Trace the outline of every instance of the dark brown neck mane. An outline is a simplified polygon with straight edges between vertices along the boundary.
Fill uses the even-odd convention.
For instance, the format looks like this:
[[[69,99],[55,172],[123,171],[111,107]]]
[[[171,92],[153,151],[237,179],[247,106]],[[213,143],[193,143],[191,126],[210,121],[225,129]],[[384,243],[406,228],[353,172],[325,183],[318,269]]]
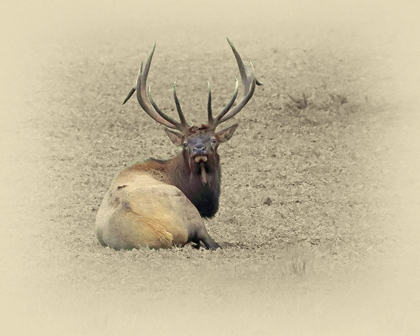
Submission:
[[[201,170],[197,164],[191,164],[187,155],[183,152],[169,160],[160,160],[150,159],[159,164],[168,177],[169,183],[180,189],[194,205],[197,209],[202,217],[209,218],[213,217],[218,210],[219,202],[221,178],[221,172],[219,160],[219,155],[216,153],[210,156],[206,165],[206,175],[207,183],[203,183],[201,175]]]

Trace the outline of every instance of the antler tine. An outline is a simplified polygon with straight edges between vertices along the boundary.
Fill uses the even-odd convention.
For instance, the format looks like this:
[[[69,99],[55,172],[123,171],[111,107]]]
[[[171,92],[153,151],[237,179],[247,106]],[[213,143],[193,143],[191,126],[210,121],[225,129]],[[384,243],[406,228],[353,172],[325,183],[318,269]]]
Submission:
[[[222,118],[221,118],[219,123],[222,123],[235,116],[236,114],[242,110],[242,109],[248,102],[252,97],[254,93],[256,86],[257,79],[255,77],[254,68],[252,63],[250,60],[251,68],[252,68],[251,75],[245,85],[248,87],[250,86],[249,90],[244,97],[239,103]]]
[[[208,111],[208,123],[211,124],[212,124],[214,119],[213,120],[212,110],[211,101],[212,103],[211,89],[211,85],[209,81],[208,82],[208,105],[207,103]]]
[[[247,68],[243,62],[241,56],[240,56],[232,42],[231,42],[228,37],[227,40],[232,49],[233,52],[238,65],[241,77],[242,82],[244,85],[244,93],[246,96],[246,92],[247,94],[249,88],[248,77],[248,73]]]
[[[175,120],[169,116],[162,112],[153,99],[151,92],[150,85],[148,88],[147,95],[153,107],[158,114],[164,119],[174,125],[178,129],[182,128],[180,123]]]
[[[217,127],[221,123],[222,123],[235,116],[248,102],[252,97],[254,93],[256,85],[262,85],[262,83],[256,79],[255,74],[254,68],[252,63],[250,60],[251,70],[243,63],[242,59],[232,42],[227,38],[228,43],[231,47],[238,65],[239,70],[241,77],[242,82],[244,86],[244,96],[242,100],[231,110],[231,108],[237,96],[238,90],[238,82],[236,78],[236,85],[234,94],[232,98],[227,105],[219,114],[214,120],[213,127]]]
[[[251,74],[249,70],[245,65],[242,60],[242,59],[233,43],[227,37],[227,40],[232,49],[233,52],[238,65],[241,76],[241,79],[245,87],[244,88],[244,94],[246,95],[247,91],[248,93],[249,86],[248,78]],[[257,79],[255,77],[256,81],[256,85],[261,86],[259,85],[263,85],[263,82],[261,82]],[[245,82],[246,84],[247,82],[248,86],[246,86]]]
[[[229,102],[217,116],[214,120],[215,125],[219,124],[221,119],[225,116],[226,113],[230,110],[234,103],[237,97],[238,93],[238,81],[236,77],[235,78],[235,89],[233,94]]]
[[[122,105],[124,105],[132,96],[136,90],[137,88],[137,84],[141,75],[143,67],[143,63],[141,63],[141,66],[140,66],[138,75],[136,79],[136,82],[134,86],[130,91],[124,100]]]
[[[189,127],[188,123],[187,123],[181,108],[179,100],[177,96],[176,87],[176,80],[173,85],[173,93],[174,99],[179,117],[181,122],[182,127],[184,130],[189,128]]]

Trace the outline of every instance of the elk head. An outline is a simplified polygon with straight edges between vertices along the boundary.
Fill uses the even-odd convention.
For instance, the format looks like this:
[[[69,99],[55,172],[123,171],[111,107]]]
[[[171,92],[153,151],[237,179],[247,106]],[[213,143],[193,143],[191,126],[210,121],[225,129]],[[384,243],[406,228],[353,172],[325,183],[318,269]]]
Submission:
[[[228,103],[217,116],[213,117],[211,101],[211,86],[208,82],[208,123],[200,126],[190,126],[187,122],[182,111],[177,95],[176,86],[176,81],[173,85],[173,94],[177,111],[179,117],[179,121],[176,120],[164,113],[157,105],[153,99],[150,89],[146,83],[156,45],[154,45],[153,49],[148,58],[144,68],[142,62],[136,84],[131,90],[123,103],[124,104],[128,101],[133,94],[137,91],[137,100],[144,111],[152,118],[159,123],[165,126],[165,130],[170,139],[175,145],[183,147],[183,155],[185,160],[188,164],[191,172],[201,175],[202,183],[207,184],[207,174],[213,172],[219,165],[219,160],[217,152],[218,145],[229,140],[232,136],[239,124],[235,124],[221,131],[216,132],[216,128],[222,123],[232,118],[246,105],[253,95],[255,90],[256,85],[263,85],[256,79],[252,62],[250,60],[250,69],[245,65],[236,49],[230,40],[227,39],[231,47],[237,62],[244,87],[244,96],[240,102],[234,107],[233,106],[238,94],[238,81],[235,77],[235,89],[233,95]]]

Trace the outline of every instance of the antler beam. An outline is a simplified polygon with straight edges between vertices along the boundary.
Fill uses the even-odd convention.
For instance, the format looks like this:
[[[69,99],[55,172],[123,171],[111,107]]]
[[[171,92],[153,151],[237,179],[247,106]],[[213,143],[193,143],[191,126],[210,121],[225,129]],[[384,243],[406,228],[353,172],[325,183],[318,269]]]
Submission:
[[[189,127],[184,116],[178,99],[176,93],[175,82],[174,85],[174,97],[177,110],[181,123],[172,118],[163,112],[156,104],[151,94],[150,85],[146,92],[147,83],[147,79],[156,45],[155,44],[148,58],[143,72],[143,62],[141,65],[135,86],[130,91],[122,104],[125,104],[137,90],[137,100],[144,111],[152,118],[159,123],[169,128],[176,129],[182,132],[186,131]]]
[[[209,87],[208,118],[208,121],[211,126],[215,128],[220,124],[230,119],[240,112],[252,97],[254,93],[256,85],[260,85],[264,84],[256,79],[255,75],[255,71],[253,65],[251,61],[250,62],[251,70],[243,63],[242,59],[232,42],[227,38],[228,43],[231,47],[238,65],[241,78],[242,82],[244,86],[244,96],[242,100],[231,110],[238,93],[238,82],[235,77],[235,90],[233,95],[231,99],[228,103],[218,115],[214,119],[212,115],[210,86]]]

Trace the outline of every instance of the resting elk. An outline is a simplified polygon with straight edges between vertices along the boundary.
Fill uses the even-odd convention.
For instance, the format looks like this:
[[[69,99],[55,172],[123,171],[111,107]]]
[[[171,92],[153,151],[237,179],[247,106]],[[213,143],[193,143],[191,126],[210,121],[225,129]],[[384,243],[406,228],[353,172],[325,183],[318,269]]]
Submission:
[[[199,247],[201,241],[206,248],[214,250],[220,247],[208,234],[202,218],[211,218],[216,214],[219,204],[221,177],[220,159],[217,151],[219,144],[228,141],[234,133],[238,124],[216,132],[218,126],[235,116],[246,105],[253,95],[257,85],[263,84],[256,79],[251,61],[250,68],[245,65],[233,44],[228,40],[237,62],[244,87],[244,97],[237,105],[233,107],[238,94],[238,79],[232,97],[226,106],[214,117],[212,112],[210,83],[208,83],[208,123],[200,126],[190,126],[184,116],[177,95],[175,82],[173,86],[173,94],[179,119],[178,121],[164,113],[156,104],[146,83],[156,45],[151,52],[144,67],[141,65],[136,84],[122,104],[125,104],[136,91],[137,100],[144,111],[157,122],[165,126],[166,133],[174,144],[182,147],[182,151],[174,158],[167,160],[150,159],[142,163],[135,164],[121,171],[114,179],[99,208],[96,219],[96,232],[99,242],[104,246],[108,246],[117,250],[145,247],[154,248],[168,248],[174,246],[183,246],[191,241]]]

